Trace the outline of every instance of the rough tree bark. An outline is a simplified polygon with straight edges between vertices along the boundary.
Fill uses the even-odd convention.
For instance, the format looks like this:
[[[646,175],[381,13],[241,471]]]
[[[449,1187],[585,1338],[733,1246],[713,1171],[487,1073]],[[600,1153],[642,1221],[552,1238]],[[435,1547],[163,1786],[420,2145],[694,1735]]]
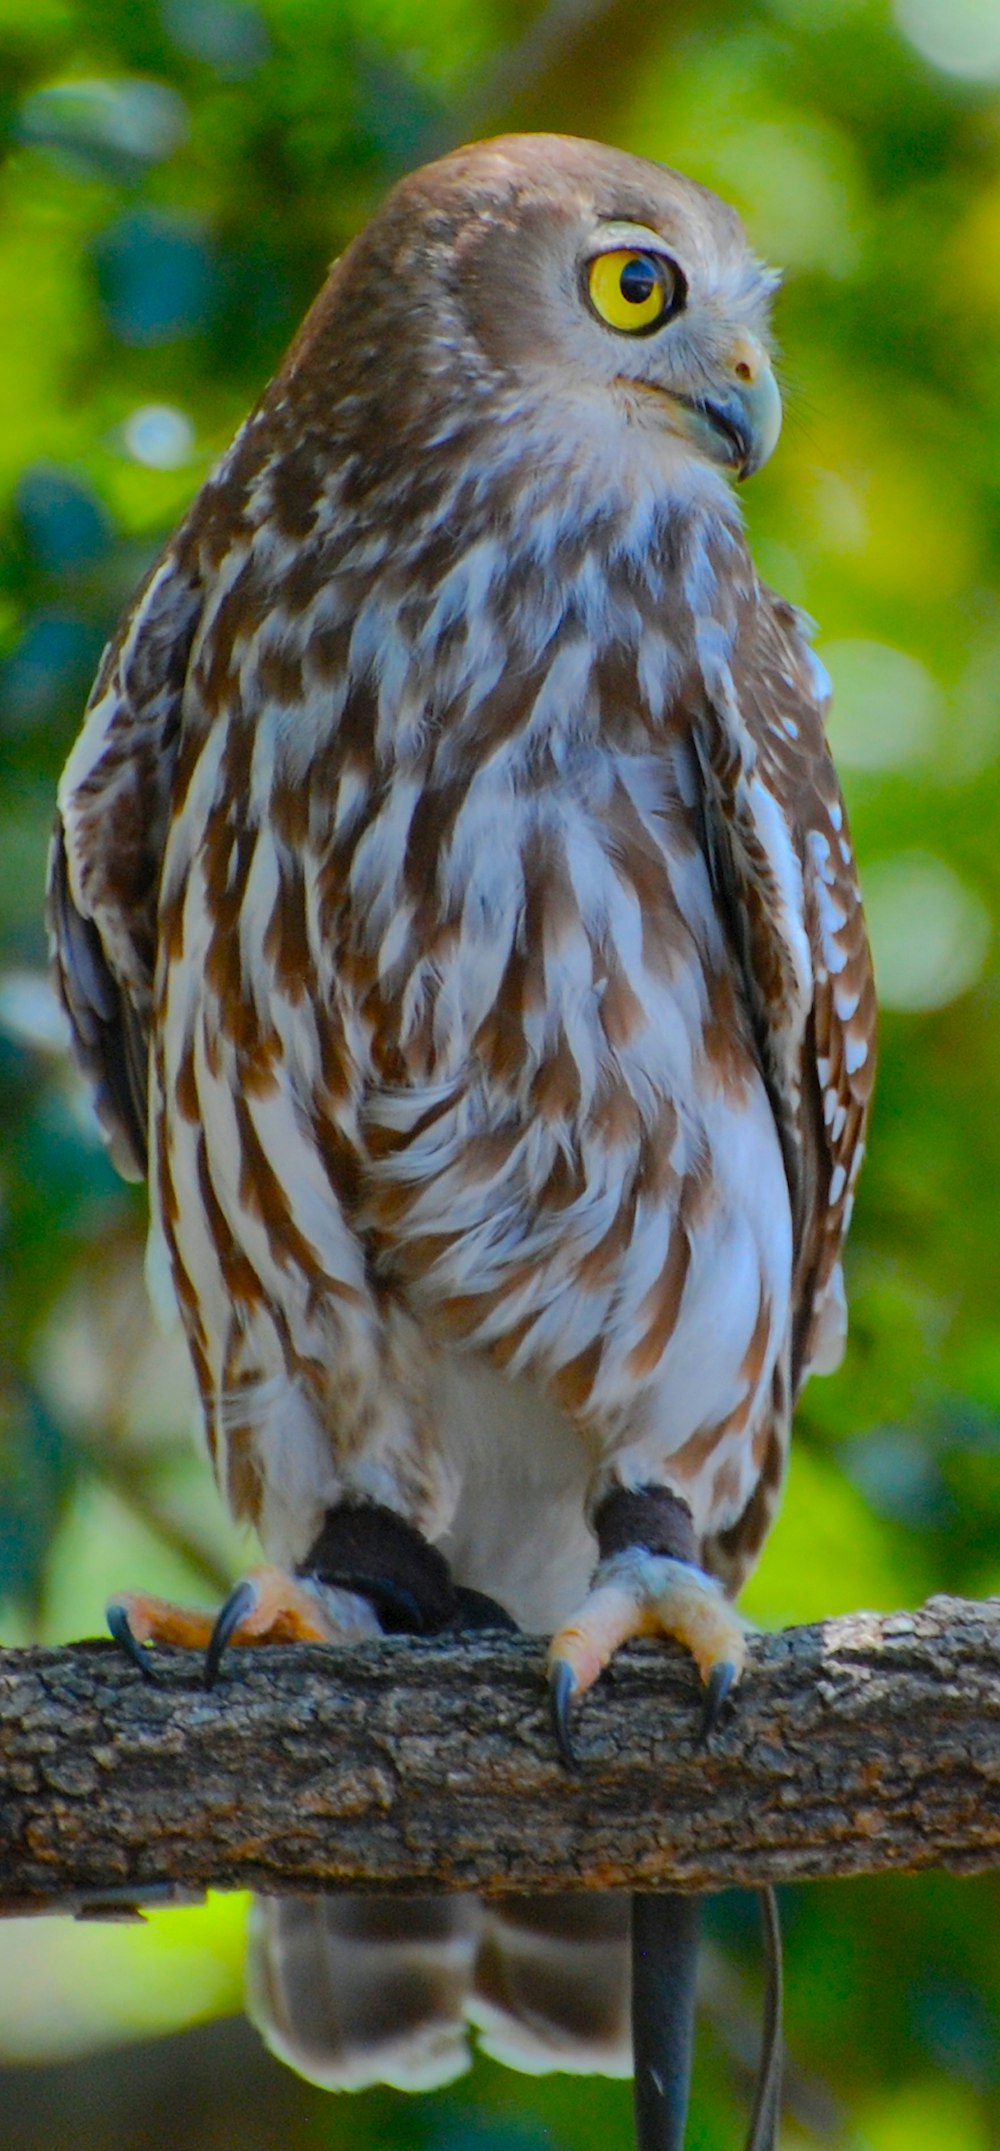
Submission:
[[[1000,1605],[936,1598],[916,1614],[862,1615],[756,1639],[742,1688],[707,1750],[696,1747],[700,1695],[692,1666],[677,1649],[650,1644],[626,1650],[578,1712],[580,1769],[572,1776],[558,1765],[546,1717],[541,1645],[500,1635],[454,1643],[393,1642],[349,1650],[290,1648],[231,1652],[211,1695],[186,1653],[161,1653],[159,1684],[147,1685],[110,1644],[0,1653],[0,1910],[111,1913],[125,1905],[214,1887],[395,1889],[698,1888],[942,1866],[966,1872],[1000,1863]]]

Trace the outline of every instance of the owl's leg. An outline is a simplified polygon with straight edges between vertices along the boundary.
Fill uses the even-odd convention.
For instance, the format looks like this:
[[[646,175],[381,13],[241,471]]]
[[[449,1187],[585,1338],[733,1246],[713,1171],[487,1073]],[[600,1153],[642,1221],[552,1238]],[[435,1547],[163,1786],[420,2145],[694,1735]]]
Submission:
[[[669,1635],[688,1647],[707,1686],[702,1737],[714,1727],[727,1695],[742,1675],[746,1654],[745,1628],[719,1584],[698,1565],[695,1531],[688,1505],[664,1487],[612,1490],[599,1506],[594,1521],[600,1557],[588,1594],[575,1614],[553,1636],[549,1652],[549,1678],[554,1728],[561,1753],[568,1766],[574,1761],[570,1723],[573,1700],[587,1691],[624,1641],[637,1636]]]

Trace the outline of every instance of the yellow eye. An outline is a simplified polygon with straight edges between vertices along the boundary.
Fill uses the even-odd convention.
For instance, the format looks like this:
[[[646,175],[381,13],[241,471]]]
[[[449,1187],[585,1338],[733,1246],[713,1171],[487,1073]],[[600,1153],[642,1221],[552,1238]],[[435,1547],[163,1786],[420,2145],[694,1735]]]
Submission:
[[[647,332],[661,325],[683,304],[684,288],[680,274],[666,257],[633,249],[618,249],[597,256],[589,265],[587,279],[590,300],[599,317],[610,327],[630,333]]]

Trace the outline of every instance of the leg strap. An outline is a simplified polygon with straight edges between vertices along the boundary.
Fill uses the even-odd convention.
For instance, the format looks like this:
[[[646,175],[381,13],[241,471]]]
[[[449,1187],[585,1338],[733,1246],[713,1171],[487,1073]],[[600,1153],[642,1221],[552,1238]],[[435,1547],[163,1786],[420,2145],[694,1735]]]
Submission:
[[[492,1629],[516,1630],[516,1625],[502,1608],[484,1594],[454,1583],[445,1557],[406,1520],[382,1504],[345,1502],[327,1511],[321,1533],[297,1573],[361,1595],[369,1600],[385,1633],[432,1635]]]
[[[698,1565],[699,1550],[690,1509],[686,1503],[667,1489],[654,1485],[636,1489],[618,1488],[609,1493],[599,1505],[593,1520],[602,1562],[635,1546],[656,1554]]]
[[[455,1610],[455,1590],[445,1558],[405,1519],[382,1504],[345,1502],[326,1512],[322,1531],[296,1573],[315,1577],[324,1584],[354,1592],[369,1599],[385,1633],[435,1634],[447,1625]]]

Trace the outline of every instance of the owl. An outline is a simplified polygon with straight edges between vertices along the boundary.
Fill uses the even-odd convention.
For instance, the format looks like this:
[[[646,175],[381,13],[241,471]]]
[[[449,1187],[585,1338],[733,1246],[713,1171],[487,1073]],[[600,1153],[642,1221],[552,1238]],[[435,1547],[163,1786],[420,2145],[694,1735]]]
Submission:
[[[874,998],[851,844],[823,727],[828,687],[804,618],[757,579],[734,491],[775,449],[781,409],[768,349],[769,275],[728,206],[672,170],[586,141],[525,135],[463,148],[402,182],[338,262],[277,374],[149,575],[107,652],[61,786],[48,898],[59,986],[117,1164],[149,1182],[153,1234],[166,1252],[218,1484],[234,1515],[255,1525],[268,1565],[241,1582],[216,1622],[136,1596],[116,1603],[111,1625],[141,1664],[151,1638],[207,1644],[213,1673],[229,1641],[343,1638],[504,1622],[548,1635],[555,1731],[567,1757],[580,1700],[628,1637],[669,1634],[693,1652],[715,1717],[745,1662],[734,1597],[761,1548],[781,1495],[793,1405],[807,1373],[836,1364],[845,1326],[840,1254],[863,1146],[874,1061]],[[571,1894],[560,1900],[281,1901],[258,1908],[250,1978],[254,2007],[279,2051],[319,2082],[437,2084],[465,2065],[470,2020],[489,2050],[521,2067],[628,2068],[627,1906]],[[681,2141],[682,2117],[651,2119],[639,2103],[645,2151]]]

